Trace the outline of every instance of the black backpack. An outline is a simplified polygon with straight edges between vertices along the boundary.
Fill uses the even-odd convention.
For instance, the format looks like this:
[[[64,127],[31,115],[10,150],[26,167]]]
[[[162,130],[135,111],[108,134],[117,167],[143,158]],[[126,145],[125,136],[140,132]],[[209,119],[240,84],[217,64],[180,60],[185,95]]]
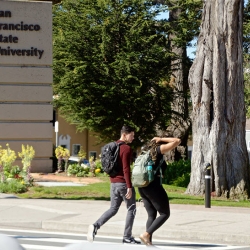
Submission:
[[[120,145],[124,144],[124,142],[118,142],[120,143],[114,142],[110,142],[102,147],[101,152],[101,159],[102,167],[103,171],[109,175],[109,176],[113,177],[117,175],[119,171],[118,158]]]

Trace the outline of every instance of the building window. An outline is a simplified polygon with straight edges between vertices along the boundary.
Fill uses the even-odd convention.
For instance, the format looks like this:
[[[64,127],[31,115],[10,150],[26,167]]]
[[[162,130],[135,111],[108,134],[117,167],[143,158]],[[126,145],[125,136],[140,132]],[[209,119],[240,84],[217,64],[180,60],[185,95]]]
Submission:
[[[77,156],[79,151],[80,151],[80,149],[81,145],[79,144],[73,144],[72,147],[72,154],[73,156]]]
[[[96,159],[97,152],[95,151],[89,151],[89,160],[91,156],[92,157],[93,155],[95,161]]]

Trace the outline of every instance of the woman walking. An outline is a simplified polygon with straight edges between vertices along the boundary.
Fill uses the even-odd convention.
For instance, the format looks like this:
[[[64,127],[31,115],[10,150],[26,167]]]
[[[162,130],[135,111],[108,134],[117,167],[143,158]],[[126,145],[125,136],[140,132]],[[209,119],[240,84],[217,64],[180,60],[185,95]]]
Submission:
[[[167,166],[165,160],[161,165],[161,170],[163,171],[158,170],[155,174],[155,178],[148,186],[139,188],[138,189],[148,215],[148,218],[146,224],[146,231],[142,234],[140,236],[141,241],[147,246],[152,246],[152,236],[155,231],[163,225],[170,215],[170,211],[168,195],[162,185],[161,180],[161,171],[163,174]],[[154,137],[142,150],[150,150],[150,154],[154,163],[153,169],[156,169],[159,164],[164,156],[163,155],[167,152],[175,148],[180,144],[181,140],[177,138],[167,138]],[[157,211],[159,215],[157,218]]]

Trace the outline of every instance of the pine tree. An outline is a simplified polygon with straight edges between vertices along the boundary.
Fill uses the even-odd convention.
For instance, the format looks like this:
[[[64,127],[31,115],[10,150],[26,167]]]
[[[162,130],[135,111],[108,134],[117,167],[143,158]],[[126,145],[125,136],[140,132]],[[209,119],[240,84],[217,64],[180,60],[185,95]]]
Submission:
[[[59,5],[55,5],[53,13],[54,44],[54,82],[53,86],[54,92],[58,97],[55,101],[56,106],[67,121],[76,124],[79,130],[88,129],[99,134],[102,141],[118,139],[120,129],[124,123],[137,127],[137,136],[144,140],[155,135],[156,127],[165,129],[170,116],[171,89],[164,84],[169,79],[171,58],[167,41],[168,23],[160,20],[156,20],[156,16],[163,11],[163,6],[154,6],[150,2],[138,0],[131,0],[119,1],[107,0],[81,1],[65,0]]]

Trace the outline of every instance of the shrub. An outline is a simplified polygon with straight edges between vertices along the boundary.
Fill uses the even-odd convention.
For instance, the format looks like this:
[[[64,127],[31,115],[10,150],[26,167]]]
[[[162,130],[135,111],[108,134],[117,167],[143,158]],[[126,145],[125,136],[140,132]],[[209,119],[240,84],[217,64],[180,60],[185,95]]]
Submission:
[[[27,185],[23,182],[25,181],[20,181],[17,179],[7,179],[7,181],[3,182],[0,183],[0,192],[3,193],[23,193],[27,191],[28,190]]]
[[[5,178],[20,178],[20,174],[21,170],[20,170],[19,166],[13,166],[9,167],[8,168],[6,167],[4,168],[4,172]]]
[[[187,187],[187,184],[188,186],[190,180],[191,166],[191,161],[189,160],[181,160],[177,162],[168,163],[167,169],[166,170],[163,175],[164,175],[163,182],[165,184],[183,187]]]
[[[170,184],[174,186],[183,187],[187,187],[190,181],[190,173],[186,173],[184,174],[171,182]]]
[[[61,146],[58,146],[55,150],[55,154],[58,161],[58,165],[57,172],[59,173],[63,171],[62,169],[63,167],[63,162],[65,163],[63,160],[65,159],[66,161],[66,167],[67,169],[67,164],[69,156],[69,150]]]
[[[15,161],[17,156],[15,152],[10,147],[8,143],[6,145],[6,149],[3,149],[0,144],[0,192],[5,193],[22,193],[27,191],[29,186],[33,186],[33,179],[30,174],[31,162],[35,154],[33,147],[28,145],[26,146],[22,144],[22,151],[17,154],[21,158],[23,167],[21,171],[20,166],[12,165]]]
[[[80,164],[74,163],[76,164],[70,164],[67,170],[68,177],[69,176],[70,176],[74,175],[78,177],[84,177],[88,176],[90,169],[90,167],[84,164],[78,165]]]
[[[100,173],[104,173],[103,172],[101,161],[100,159],[96,159],[95,161],[96,167],[96,169],[100,169]]]

